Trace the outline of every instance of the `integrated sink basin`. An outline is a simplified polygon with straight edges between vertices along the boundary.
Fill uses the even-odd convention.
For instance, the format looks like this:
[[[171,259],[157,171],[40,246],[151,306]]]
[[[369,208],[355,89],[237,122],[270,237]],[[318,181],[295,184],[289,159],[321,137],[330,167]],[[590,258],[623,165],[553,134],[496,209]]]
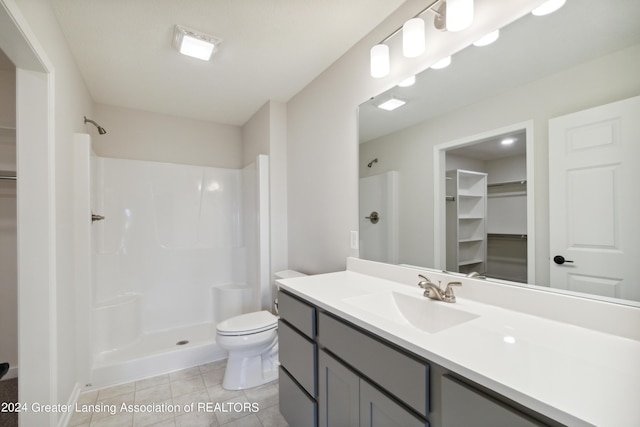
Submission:
[[[435,301],[421,296],[416,297],[392,291],[384,292],[343,299],[342,301],[357,308],[398,324],[410,325],[424,332],[431,333],[436,333],[479,317],[478,315],[457,308],[447,303]]]

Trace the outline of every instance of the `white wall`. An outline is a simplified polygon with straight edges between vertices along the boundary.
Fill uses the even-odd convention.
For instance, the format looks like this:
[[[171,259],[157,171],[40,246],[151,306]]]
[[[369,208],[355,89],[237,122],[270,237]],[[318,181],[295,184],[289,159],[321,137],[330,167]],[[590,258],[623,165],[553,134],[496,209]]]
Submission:
[[[374,30],[287,103],[288,149],[287,153],[288,171],[289,267],[309,273],[318,273],[345,269],[346,256],[357,256],[358,251],[350,248],[350,230],[358,230],[358,169],[357,106],[369,98],[389,88],[403,79],[422,70],[440,58],[463,48],[488,31],[504,25],[522,15],[542,1],[536,0],[524,0],[516,2],[505,2],[495,14],[478,19],[471,30],[458,33],[435,34],[430,44],[431,49],[421,57],[410,60],[402,59],[397,40],[392,41],[392,68],[389,77],[374,80],[369,74],[369,49],[400,27],[406,20],[424,8],[424,2],[409,0]]]
[[[269,101],[263,106],[243,125],[242,130],[244,150],[244,163],[248,164],[254,161],[257,155],[264,154],[269,156],[269,180],[270,252],[270,281],[273,281],[273,273],[288,268],[287,215],[287,194],[286,190],[287,182],[287,142],[286,137],[287,109],[284,103]],[[269,300],[274,295],[268,295]]]
[[[542,285],[549,283],[549,266],[547,260],[549,256],[548,193],[548,134],[547,123],[550,118],[627,98],[640,93],[640,81],[637,76],[640,59],[640,46],[634,46],[563,71],[475,104],[463,108],[446,115],[405,129],[394,134],[361,145],[362,164],[366,159],[386,155],[384,166],[390,168],[406,168],[409,172],[402,178],[415,184],[407,193],[415,195],[418,190],[422,197],[411,197],[410,206],[401,207],[401,211],[407,209],[421,214],[405,217],[401,224],[405,227],[401,234],[407,242],[411,239],[407,254],[422,253],[433,263],[433,227],[420,224],[433,224],[433,171],[433,146],[528,120],[534,120],[534,137],[536,233],[536,281]],[[403,154],[389,148],[394,147]]]
[[[102,126],[108,133],[99,136],[97,130],[91,123],[84,126],[92,136],[93,149],[98,156],[135,160],[141,160],[238,169],[243,166],[242,132],[240,127],[172,116],[100,104],[94,104],[94,116],[90,117]]]

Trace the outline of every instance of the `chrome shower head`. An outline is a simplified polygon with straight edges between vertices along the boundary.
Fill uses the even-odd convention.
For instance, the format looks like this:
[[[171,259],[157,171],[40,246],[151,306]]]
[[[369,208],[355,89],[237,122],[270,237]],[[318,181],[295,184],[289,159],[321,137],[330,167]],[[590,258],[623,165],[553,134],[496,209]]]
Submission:
[[[104,128],[99,125],[94,121],[90,119],[87,119],[85,115],[84,119],[84,123],[90,123],[97,127],[98,133],[101,135],[103,135],[107,133],[107,132]]]

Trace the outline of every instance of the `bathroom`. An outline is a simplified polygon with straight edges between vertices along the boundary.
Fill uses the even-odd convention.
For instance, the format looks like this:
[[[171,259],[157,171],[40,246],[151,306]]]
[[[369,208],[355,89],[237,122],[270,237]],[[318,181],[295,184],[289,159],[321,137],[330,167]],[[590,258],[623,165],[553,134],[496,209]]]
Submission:
[[[66,172],[71,169],[73,155],[70,140],[75,132],[90,132],[96,152],[114,157],[130,156],[154,161],[198,164],[204,157],[230,163],[210,166],[240,168],[247,161],[268,150],[270,169],[271,192],[270,196],[271,234],[284,237],[271,240],[270,272],[289,268],[313,274],[344,270],[346,257],[358,255],[357,245],[352,244],[351,233],[359,228],[357,171],[353,166],[358,163],[358,148],[355,143],[357,126],[355,107],[370,97],[387,89],[403,77],[421,70],[423,66],[414,60],[393,69],[391,75],[381,80],[369,79],[367,53],[371,45],[379,41],[425,5],[407,1],[378,28],[308,86],[286,102],[270,101],[264,104],[246,125],[232,127],[209,125],[213,135],[225,134],[225,140],[243,141],[244,153],[233,142],[226,147],[204,146],[197,140],[181,140],[180,144],[172,143],[162,125],[173,123],[176,134],[195,123],[166,116],[151,118],[141,111],[130,126],[125,120],[130,112],[94,104],[84,85],[76,83],[80,72],[61,47],[67,44],[47,6],[35,5],[28,7],[22,2],[4,0],[11,12],[19,11],[18,23],[28,29],[25,34],[35,35],[55,67],[57,75],[66,77],[56,81],[56,97],[51,100],[57,107],[56,128],[33,129],[34,135],[23,135],[42,142],[22,146],[20,173],[34,178],[20,183],[28,200],[23,201],[23,208],[50,215],[39,222],[23,246],[23,258],[28,265],[46,265],[23,278],[33,283],[55,285],[26,288],[27,294],[38,295],[31,306],[21,310],[25,335],[40,338],[24,344],[24,365],[36,367],[25,374],[26,393],[31,385],[32,400],[56,400],[66,402],[78,381],[84,387],[88,368],[78,361],[89,348],[76,332],[75,283],[82,283],[92,272],[81,272],[83,254],[73,245],[74,223],[66,211],[73,201],[73,178]],[[139,142],[133,147],[117,137],[120,128],[136,129],[135,137]],[[85,115],[103,125],[108,133],[102,136],[81,122]],[[26,321],[43,314],[55,319],[51,326]],[[40,388],[42,378],[54,378],[50,387]],[[28,74],[19,75],[23,84],[35,76]],[[48,120],[45,112],[32,110],[43,120]],[[518,5],[523,9],[532,6],[535,0]],[[329,102],[328,95],[338,100],[337,105]],[[509,10],[513,18],[522,11]],[[49,364],[38,363],[43,358],[50,360]],[[71,98],[62,98],[59,94],[70,94]],[[44,189],[36,183],[49,183]],[[337,211],[326,206],[340,206]],[[202,154],[207,149],[216,151]]]

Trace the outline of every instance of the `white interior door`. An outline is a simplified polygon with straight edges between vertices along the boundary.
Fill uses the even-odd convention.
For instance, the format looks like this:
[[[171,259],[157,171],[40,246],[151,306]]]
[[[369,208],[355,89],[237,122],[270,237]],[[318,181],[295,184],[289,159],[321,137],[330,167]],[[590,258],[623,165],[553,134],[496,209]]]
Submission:
[[[549,121],[550,225],[550,272],[551,286],[581,292],[640,301],[640,163],[640,96],[553,119]]]

